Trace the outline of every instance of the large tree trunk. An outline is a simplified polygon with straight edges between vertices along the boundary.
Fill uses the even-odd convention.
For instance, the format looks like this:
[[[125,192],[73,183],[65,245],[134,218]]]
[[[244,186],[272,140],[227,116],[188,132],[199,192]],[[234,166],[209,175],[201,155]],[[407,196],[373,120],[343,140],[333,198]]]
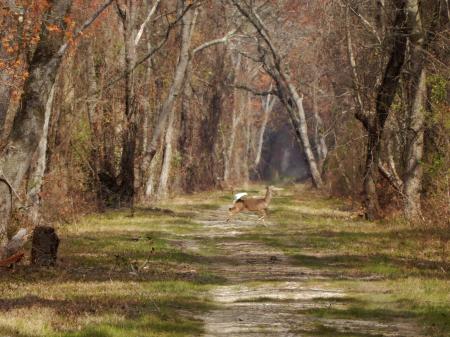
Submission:
[[[426,95],[426,78],[424,49],[426,48],[425,34],[423,29],[421,16],[418,0],[408,0],[407,8],[408,12],[408,22],[410,27],[409,48],[409,57],[408,70],[405,75],[405,79],[407,83],[407,94],[408,98],[407,103],[405,165],[405,172],[403,180],[405,203],[404,209],[407,220],[414,220],[421,216],[421,194],[422,178],[423,172],[421,163],[423,155],[424,123],[424,115]]]
[[[421,216],[421,194],[423,170],[421,162],[423,157],[424,123],[424,114],[426,94],[426,72],[423,68],[414,89],[413,103],[409,110],[408,127],[408,133],[406,147],[406,160],[404,181],[405,209],[405,215],[408,220],[414,220]]]
[[[34,169],[30,175],[28,183],[27,199],[30,204],[30,217],[33,223],[38,224],[39,220],[39,212],[41,204],[41,199],[40,194],[42,187],[44,175],[46,170],[47,156],[48,130],[49,131],[50,118],[52,110],[55,85],[53,85],[46,107],[42,135],[38,145],[36,163]]]
[[[400,75],[404,64],[407,45],[407,40],[408,28],[406,22],[407,18],[406,11],[406,0],[397,0],[396,16],[393,26],[393,40],[392,47],[382,80],[377,93],[375,116],[359,116],[368,133],[366,163],[364,175],[364,185],[366,216],[367,220],[374,220],[381,217],[376,187],[378,176],[378,164],[380,156],[382,134],[393,101],[399,85]]]
[[[4,126],[10,104],[11,96],[12,89],[15,83],[13,83],[13,79],[10,72],[11,71],[10,67],[10,63],[9,66],[0,68],[0,141],[5,135],[3,134],[4,130]],[[0,33],[0,39],[2,42],[4,38],[8,39],[8,34],[11,33],[9,27],[15,27],[16,23],[14,19],[14,15],[12,13],[13,9],[8,7],[8,5],[2,3],[3,10],[11,11],[9,13],[0,19],[0,26],[7,29],[3,29]],[[0,42],[0,62],[8,64],[14,56],[9,52],[4,44]],[[23,15],[21,18],[23,19]]]
[[[56,0],[50,3],[45,22],[42,26],[39,43],[30,63],[28,72],[30,74],[25,83],[21,101],[13,123],[13,128],[0,163],[0,168],[4,176],[9,182],[12,188],[16,190],[20,187],[26,173],[30,166],[33,155],[37,148],[42,135],[45,118],[45,110],[53,87],[63,54],[60,50],[64,43],[64,32],[51,32],[46,28],[52,25],[59,27],[65,27],[64,19],[71,6],[71,0]],[[0,232],[2,242],[6,233],[7,214],[0,214],[2,220]],[[10,194],[1,193],[0,198],[0,205],[7,203],[10,198]]]
[[[134,69],[136,62],[136,49],[135,40],[137,32],[135,19],[136,15],[136,6],[133,0],[127,0],[122,3],[117,5],[118,12],[122,22],[123,28],[125,68],[125,113],[125,123],[122,138],[122,152],[120,166],[120,201],[127,203],[132,203],[135,189],[134,183],[135,179],[135,157],[136,151],[137,123],[137,119],[135,111],[134,96]]]
[[[11,85],[12,87],[11,79],[9,75],[5,70],[0,73],[0,139],[3,137],[4,127],[9,106],[11,93]],[[2,58],[0,54],[0,61]]]

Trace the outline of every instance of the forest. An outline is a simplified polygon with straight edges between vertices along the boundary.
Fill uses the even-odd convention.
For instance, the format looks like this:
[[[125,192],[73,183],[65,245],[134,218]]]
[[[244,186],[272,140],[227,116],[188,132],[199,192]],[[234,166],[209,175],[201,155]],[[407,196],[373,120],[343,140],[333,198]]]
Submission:
[[[52,336],[140,337],[145,336],[450,336],[450,4],[448,0],[0,0],[0,335],[23,337]]]

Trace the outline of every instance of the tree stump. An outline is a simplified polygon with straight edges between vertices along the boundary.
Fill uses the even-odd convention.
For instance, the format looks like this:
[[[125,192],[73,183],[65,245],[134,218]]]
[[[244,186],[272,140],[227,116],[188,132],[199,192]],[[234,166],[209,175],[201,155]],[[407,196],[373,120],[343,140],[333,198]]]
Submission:
[[[59,244],[59,239],[53,227],[45,226],[39,226],[34,229],[32,242],[31,257],[31,264],[39,266],[53,266],[56,264],[57,256],[57,251]]]

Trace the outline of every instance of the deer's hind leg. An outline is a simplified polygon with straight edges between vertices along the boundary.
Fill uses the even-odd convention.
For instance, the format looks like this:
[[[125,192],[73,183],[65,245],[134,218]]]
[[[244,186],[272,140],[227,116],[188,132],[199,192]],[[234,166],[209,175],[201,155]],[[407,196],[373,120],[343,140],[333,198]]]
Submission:
[[[233,216],[241,212],[244,208],[244,206],[242,202],[236,202],[233,207],[229,208],[229,214],[227,220],[226,218],[226,222],[229,222]]]

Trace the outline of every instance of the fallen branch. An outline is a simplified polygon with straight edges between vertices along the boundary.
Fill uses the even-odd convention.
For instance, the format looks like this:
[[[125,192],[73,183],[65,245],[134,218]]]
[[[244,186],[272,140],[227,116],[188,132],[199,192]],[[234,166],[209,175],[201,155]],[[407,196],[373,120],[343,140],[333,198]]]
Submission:
[[[14,255],[5,259],[1,260],[0,261],[0,267],[8,267],[17,263],[20,262],[23,257],[24,257],[24,253],[23,252],[19,252]]]
[[[11,256],[13,256],[18,253],[25,244],[27,241],[28,237],[28,233],[27,229],[23,228],[21,228],[11,239],[4,248],[2,252],[1,256],[8,258]]]
[[[390,184],[403,198],[404,196],[402,189],[403,191],[403,184],[400,180],[396,178],[395,174],[394,174],[387,169],[380,161],[378,164],[378,169],[381,174]]]

